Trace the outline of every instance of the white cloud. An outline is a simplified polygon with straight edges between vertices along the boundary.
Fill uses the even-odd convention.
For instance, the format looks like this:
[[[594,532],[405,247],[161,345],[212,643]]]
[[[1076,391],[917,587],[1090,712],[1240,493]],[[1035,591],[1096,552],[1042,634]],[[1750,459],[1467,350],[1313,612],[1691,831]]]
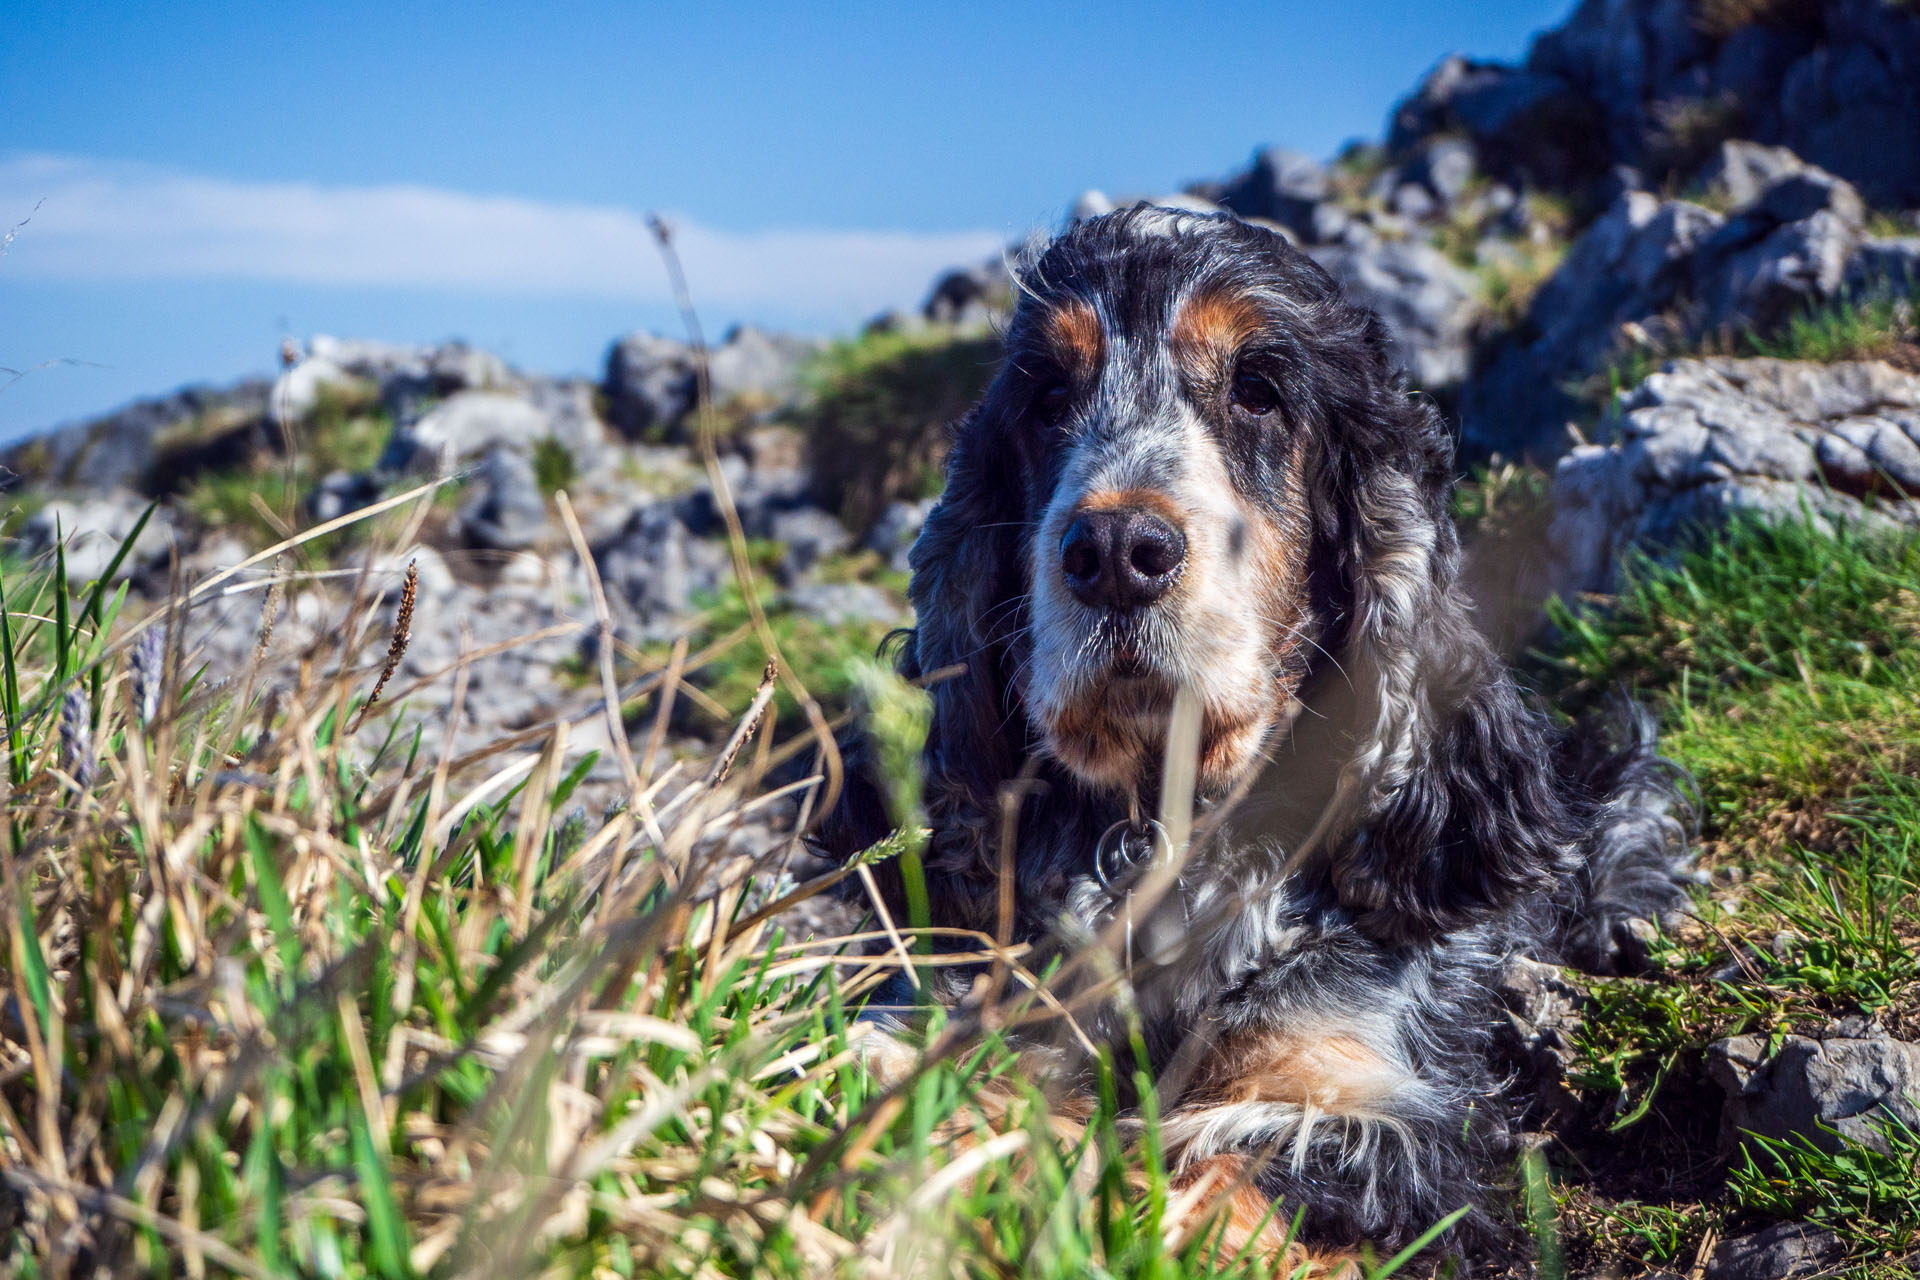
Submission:
[[[35,212],[12,246],[4,268],[8,275],[66,280],[249,279],[324,285],[431,288],[513,296],[592,297],[653,302],[669,300],[667,280],[643,213],[619,207],[552,203],[405,185],[355,187],[237,181],[131,164],[27,153],[0,154],[0,227]],[[918,301],[938,270],[995,254],[1006,237],[988,230],[933,233],[852,230],[720,231],[668,217],[697,300],[724,310],[793,309],[855,316]]]

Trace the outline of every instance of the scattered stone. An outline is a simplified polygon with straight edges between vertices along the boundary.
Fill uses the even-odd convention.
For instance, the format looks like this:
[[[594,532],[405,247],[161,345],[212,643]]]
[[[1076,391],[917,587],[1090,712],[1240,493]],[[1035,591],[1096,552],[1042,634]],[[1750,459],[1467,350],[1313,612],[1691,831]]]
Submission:
[[[396,604],[403,589],[408,567],[412,566],[416,575],[416,599],[427,610],[435,609],[456,591],[456,581],[444,558],[432,547],[417,545],[408,549],[381,554],[369,563],[367,573],[370,593],[387,605]]]
[[[1506,1011],[1506,1025],[1498,1030],[1509,1057],[1527,1068],[1533,1084],[1551,1087],[1559,1084],[1574,1056],[1573,1036],[1580,1024],[1585,992],[1568,981],[1559,967],[1516,956],[1507,963],[1496,989]]]
[[[789,591],[788,600],[793,608],[831,626],[868,622],[903,625],[910,620],[908,615],[886,592],[871,584],[858,582],[828,583],[801,583]]]
[[[696,595],[717,591],[731,567],[728,552],[721,544],[695,536],[676,515],[676,504],[657,502],[636,508],[616,535],[593,550],[597,566],[610,597],[623,604],[638,622],[643,635],[650,638],[670,632],[674,623],[692,607]]]
[[[928,498],[915,502],[897,501],[890,503],[865,539],[864,546],[886,558],[889,568],[896,572],[905,572],[910,569],[909,556],[911,548],[937,499]]]
[[[823,558],[837,554],[852,544],[853,537],[842,524],[827,512],[816,507],[806,506],[773,513],[770,517],[767,536],[786,547],[779,570],[782,581],[796,582],[813,570]]]
[[[1844,1249],[1833,1232],[1807,1224],[1784,1223],[1747,1235],[1722,1240],[1715,1248],[1704,1272],[1705,1280],[1785,1280],[1814,1274],[1839,1258]]]
[[[528,454],[498,443],[487,452],[473,472],[472,495],[462,504],[454,519],[454,531],[471,547],[498,551],[522,551],[537,545],[550,529],[546,503]]]
[[[381,486],[370,474],[336,470],[323,477],[307,497],[306,505],[310,518],[316,523],[324,523],[371,505],[380,498]]]
[[[1477,170],[1476,156],[1472,144],[1462,139],[1442,137],[1424,143],[1409,162],[1402,166],[1402,172],[1408,180],[1419,183],[1443,209],[1449,208],[1464,195]]]
[[[1770,1056],[1766,1036],[1739,1036],[1717,1042],[1708,1049],[1708,1072],[1728,1095],[1722,1121],[1722,1146],[1732,1150],[1748,1131],[1778,1140],[1797,1135],[1826,1150],[1838,1150],[1843,1139],[1884,1151],[1888,1144],[1877,1123],[1894,1116],[1907,1126],[1920,1126],[1920,1044],[1898,1040],[1863,1018],[1848,1018],[1814,1036],[1787,1035]]]

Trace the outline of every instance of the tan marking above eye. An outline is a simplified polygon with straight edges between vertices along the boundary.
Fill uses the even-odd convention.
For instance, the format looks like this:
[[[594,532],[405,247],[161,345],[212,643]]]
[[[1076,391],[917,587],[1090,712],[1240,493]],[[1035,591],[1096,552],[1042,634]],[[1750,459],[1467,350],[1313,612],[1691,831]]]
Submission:
[[[1252,298],[1212,289],[1182,301],[1172,326],[1169,340],[1176,359],[1197,376],[1217,376],[1242,346],[1259,332],[1262,324],[1262,313]]]
[[[1090,304],[1080,299],[1068,299],[1053,306],[1048,312],[1042,326],[1046,341],[1065,370],[1077,377],[1089,377],[1098,369],[1104,354],[1104,333],[1098,314]]]

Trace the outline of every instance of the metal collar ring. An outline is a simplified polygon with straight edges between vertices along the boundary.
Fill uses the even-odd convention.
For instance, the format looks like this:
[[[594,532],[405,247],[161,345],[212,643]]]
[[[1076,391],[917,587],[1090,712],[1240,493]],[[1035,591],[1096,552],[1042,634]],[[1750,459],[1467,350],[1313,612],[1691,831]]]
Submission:
[[[1139,823],[1124,819],[1111,825],[1099,838],[1094,852],[1093,867],[1096,879],[1109,894],[1118,896],[1127,890],[1126,882],[1139,868],[1155,860],[1171,861],[1173,851],[1171,841],[1164,827],[1152,818]]]

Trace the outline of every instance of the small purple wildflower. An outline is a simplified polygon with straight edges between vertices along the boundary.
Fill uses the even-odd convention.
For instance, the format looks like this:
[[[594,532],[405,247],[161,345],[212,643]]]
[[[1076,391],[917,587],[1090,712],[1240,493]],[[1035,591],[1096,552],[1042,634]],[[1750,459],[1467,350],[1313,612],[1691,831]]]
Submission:
[[[90,721],[91,712],[87,696],[77,688],[67,692],[63,700],[59,725],[60,748],[62,765],[70,777],[84,790],[92,785],[97,772]]]
[[[165,637],[163,629],[151,626],[141,636],[129,657],[129,674],[133,699],[140,723],[144,726],[150,724],[159,709],[165,657]]]

